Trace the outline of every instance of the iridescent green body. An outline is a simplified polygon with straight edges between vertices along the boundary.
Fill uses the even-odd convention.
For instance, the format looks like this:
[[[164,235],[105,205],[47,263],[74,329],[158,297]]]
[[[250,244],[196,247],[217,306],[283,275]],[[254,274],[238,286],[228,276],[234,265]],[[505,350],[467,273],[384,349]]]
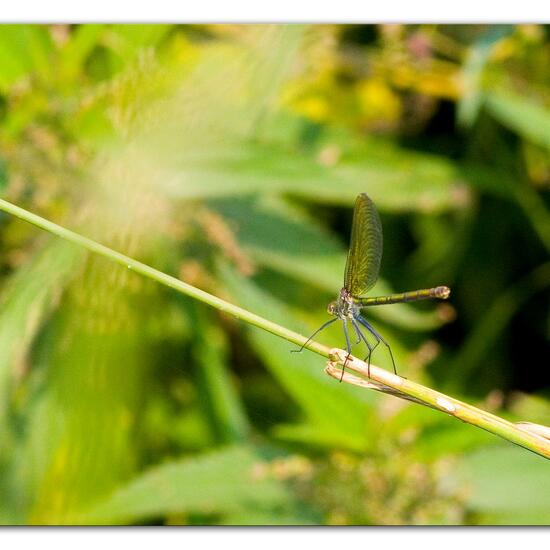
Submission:
[[[393,294],[385,296],[360,298],[354,299],[355,304],[356,303],[361,307],[391,304],[395,303],[416,301],[420,300],[437,298],[442,299],[447,299],[450,294],[450,289],[444,285],[432,288]]]

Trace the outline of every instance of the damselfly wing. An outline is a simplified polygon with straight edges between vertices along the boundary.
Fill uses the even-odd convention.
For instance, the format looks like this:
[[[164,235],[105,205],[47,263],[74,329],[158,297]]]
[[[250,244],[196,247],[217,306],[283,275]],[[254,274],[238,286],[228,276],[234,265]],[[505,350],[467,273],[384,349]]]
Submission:
[[[344,281],[344,287],[352,297],[361,297],[373,287],[377,281],[381,262],[383,246],[383,239],[382,228],[379,216],[374,204],[368,196],[363,193],[357,197],[354,210],[350,243],[345,270]]]

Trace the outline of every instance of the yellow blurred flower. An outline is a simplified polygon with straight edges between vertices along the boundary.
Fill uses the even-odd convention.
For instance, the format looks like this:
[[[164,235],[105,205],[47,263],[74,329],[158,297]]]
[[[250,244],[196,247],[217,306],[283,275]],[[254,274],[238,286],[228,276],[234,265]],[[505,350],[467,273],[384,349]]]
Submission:
[[[518,40],[516,36],[511,36],[500,40],[493,48],[491,57],[493,61],[502,61],[513,57],[519,53],[522,46]]]
[[[314,95],[302,98],[294,102],[294,106],[295,110],[310,119],[316,122],[323,122],[327,120],[329,115],[330,109],[327,99],[319,95]]]
[[[458,67],[450,63],[438,62],[431,62],[429,67],[421,68],[404,64],[394,68],[391,72],[391,79],[394,84],[400,88],[407,89],[411,89],[423,94],[431,96],[454,100],[460,97],[461,89]]]
[[[357,87],[357,95],[360,112],[364,121],[368,123],[377,122],[386,122],[393,123],[397,121],[401,115],[402,107],[400,99],[383,80],[376,79],[362,80]]]

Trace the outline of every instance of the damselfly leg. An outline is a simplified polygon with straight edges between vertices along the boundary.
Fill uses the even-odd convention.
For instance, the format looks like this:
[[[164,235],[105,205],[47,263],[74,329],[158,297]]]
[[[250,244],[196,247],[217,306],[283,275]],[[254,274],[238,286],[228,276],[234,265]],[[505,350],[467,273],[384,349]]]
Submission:
[[[381,341],[377,340],[373,347],[368,341],[366,337],[362,332],[355,318],[352,318],[351,321],[358,337],[359,338],[358,342],[363,341],[368,349],[368,353],[364,360],[367,361],[367,374],[370,379],[370,367],[371,357],[373,352]]]
[[[389,352],[393,367],[394,372],[397,376],[396,366],[391,348],[384,338],[362,317],[358,315],[354,318],[371,333],[377,341],[377,346],[380,341],[387,347]]]
[[[351,348],[349,335],[348,331],[347,322],[346,318],[343,318],[342,320],[344,332],[346,343],[347,355],[343,365],[342,372],[340,380],[340,382],[342,381],[346,365],[348,360],[351,355]]]
[[[295,350],[291,350],[292,353],[298,353],[302,352],[305,347],[313,338],[315,336],[324,329],[337,320],[337,317],[326,322],[312,334],[300,348],[301,349]]]

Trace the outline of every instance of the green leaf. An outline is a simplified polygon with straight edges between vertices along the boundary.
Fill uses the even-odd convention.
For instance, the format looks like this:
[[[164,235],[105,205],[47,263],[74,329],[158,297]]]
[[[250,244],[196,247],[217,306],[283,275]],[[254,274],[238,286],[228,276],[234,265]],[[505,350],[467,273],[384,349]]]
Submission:
[[[512,399],[509,408],[517,418],[529,419],[529,421],[542,424],[547,423],[550,416],[550,400],[548,395],[537,395],[527,394],[519,392],[515,392],[512,396]]]
[[[0,311],[0,410],[4,411],[7,404],[7,391],[15,372],[19,369],[30,349],[34,339],[42,327],[44,321],[55,306],[68,281],[84,258],[85,252],[71,244],[54,238],[27,263],[14,273],[3,290]]]
[[[550,150],[550,110],[543,106],[527,98],[515,95],[508,91],[506,93],[498,92],[487,93],[485,99],[486,106],[491,114],[500,122],[526,140]]]
[[[96,524],[132,523],[165,516],[169,514],[194,513],[209,515],[216,514],[240,513],[242,509],[268,508],[285,504],[289,499],[289,495],[281,485],[262,473],[263,460],[252,450],[245,447],[234,447],[220,450],[196,457],[167,462],[142,473],[110,496],[87,511],[73,518],[73,523]]]
[[[28,388],[24,385],[28,378],[27,365],[32,364],[31,353],[37,337],[44,329],[46,322],[57,307],[62,294],[82,263],[86,252],[62,240],[55,239],[49,241],[9,277],[2,291],[0,306],[0,430],[3,436],[0,452],[0,476],[2,480],[0,494],[0,516],[12,517],[12,521],[23,522],[28,488],[32,485],[32,475],[22,465],[29,457],[20,454],[19,442],[12,422],[15,412],[20,412],[18,405],[27,400]],[[23,415],[29,411],[23,408]]]
[[[45,76],[52,70],[52,66],[50,57],[53,51],[53,44],[46,25],[2,25],[0,35],[0,90],[6,91],[10,86],[22,77],[34,71]]]
[[[9,172],[7,164],[4,158],[0,157],[0,193],[4,193],[8,184],[9,178]],[[6,215],[3,212],[0,220]]]
[[[543,513],[550,522],[550,478],[547,461],[525,450],[509,446],[497,446],[484,449],[465,457],[459,468],[459,480],[469,488],[470,494],[468,504],[473,510],[494,515],[505,514],[510,517],[517,513],[528,517],[531,513],[536,517]]]
[[[512,526],[521,525],[532,526],[539,525],[547,527],[550,520],[549,513],[545,510],[529,510],[525,511],[514,511],[510,513],[505,512],[496,514],[489,512],[483,514],[484,523],[490,525],[495,525]]]
[[[434,426],[423,430],[414,444],[413,455],[423,461],[432,461],[439,457],[451,456],[473,450],[489,444],[493,441],[491,434],[466,424],[458,424],[449,418],[445,418],[442,422],[434,423]],[[431,415],[437,418],[437,415]]]
[[[477,117],[478,113],[483,101],[481,86],[482,74],[489,60],[492,51],[495,44],[503,38],[511,33],[514,29],[512,25],[490,25],[488,29],[471,45],[465,62],[462,69],[464,86],[464,92],[458,103],[457,110],[457,118],[459,123],[465,126],[471,126]]]
[[[110,42],[126,63],[130,61],[135,54],[145,47],[156,45],[171,29],[173,25],[161,24],[117,24],[109,27],[109,34],[111,34],[111,38]]]
[[[284,150],[275,145],[270,146],[240,142],[222,147],[208,149],[208,154],[182,154],[180,172],[167,183],[166,190],[176,198],[204,198],[248,194],[258,192],[285,192],[317,203],[352,206],[358,193],[368,192],[380,210],[397,211],[408,211],[415,210],[427,212],[442,211],[455,208],[458,177],[458,167],[443,158],[404,151],[382,141],[371,140],[362,152],[342,161],[333,167],[324,166],[309,155]]]
[[[268,526],[279,525],[283,526],[294,525],[318,525],[323,524],[322,515],[309,507],[306,503],[299,502],[290,506],[286,506],[284,510],[260,508],[252,509],[248,508],[229,513],[223,520],[223,524],[228,525],[248,525]]]
[[[34,397],[41,404],[29,413],[27,435],[19,466],[33,482],[30,491],[33,500],[26,518],[30,524],[69,524],[75,501],[85,506],[109,492],[134,472],[137,458],[137,442],[134,426],[143,406],[143,400],[148,388],[151,336],[147,331],[149,318],[158,315],[157,292],[147,292],[146,283],[137,275],[122,267],[115,268],[102,258],[92,255],[80,275],[66,290],[63,305],[42,335],[33,357],[34,363],[47,373]],[[115,235],[112,223],[109,228]],[[73,466],[63,467],[67,462]]]
[[[200,401],[209,419],[213,433],[218,442],[227,443],[232,443],[243,440],[247,437],[249,429],[248,421],[227,362],[227,348],[223,332],[201,308],[193,304],[192,308],[194,312],[193,319],[195,330],[195,336],[193,344],[193,355],[199,371],[198,389],[200,396]]]
[[[304,444],[313,448],[319,448],[327,450],[331,450],[336,447],[345,448],[360,452],[364,451],[365,447],[364,443],[354,436],[350,437],[346,426],[342,428],[341,433],[337,433],[334,429],[327,429],[327,426],[323,424],[280,424],[274,428],[273,433],[274,437],[286,442]],[[346,418],[342,418],[341,421],[343,427],[346,423]]]
[[[230,228],[234,230],[240,246],[258,263],[302,281],[336,293],[342,283],[345,257],[343,248],[333,235],[308,220],[304,216],[292,211],[280,201],[266,201],[259,197],[249,196],[209,201],[209,205],[226,220]]]
[[[71,32],[69,40],[61,49],[59,55],[59,79],[78,83],[78,79],[82,77],[85,61],[89,55],[98,44],[105,28],[104,24],[84,24],[79,26]]]

